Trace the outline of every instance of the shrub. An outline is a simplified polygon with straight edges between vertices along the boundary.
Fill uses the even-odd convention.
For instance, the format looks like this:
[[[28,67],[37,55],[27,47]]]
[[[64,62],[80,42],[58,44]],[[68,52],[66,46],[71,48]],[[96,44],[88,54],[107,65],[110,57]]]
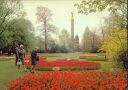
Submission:
[[[121,30],[117,28],[117,29],[114,30],[110,30],[110,34],[105,38],[100,49],[101,50],[106,52],[106,56],[109,60],[113,60],[114,63],[117,63],[118,66],[122,66],[121,63],[127,60],[128,60],[127,57],[128,57],[127,53],[124,52],[128,49],[126,48],[127,46],[127,39],[126,30]]]

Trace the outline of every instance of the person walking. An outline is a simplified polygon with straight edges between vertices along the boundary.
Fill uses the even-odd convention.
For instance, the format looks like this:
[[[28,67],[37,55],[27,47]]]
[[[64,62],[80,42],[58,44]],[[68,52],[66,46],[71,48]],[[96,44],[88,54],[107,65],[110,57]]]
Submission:
[[[35,64],[36,66],[38,59],[39,61],[39,56],[37,55],[38,51],[37,53],[38,48],[36,46],[33,51],[32,49],[31,56],[31,62],[32,66],[30,70],[32,73],[35,73]]]
[[[24,57],[25,59],[25,53],[24,46],[22,45],[20,45],[20,48],[18,50],[18,59],[17,63],[18,67],[18,71],[20,72],[20,67],[22,63],[23,66],[25,71],[26,71],[25,62]]]
[[[17,66],[17,62],[19,58],[19,56],[18,51],[19,47],[20,46],[16,45],[15,51],[16,61],[15,59],[15,63]]]

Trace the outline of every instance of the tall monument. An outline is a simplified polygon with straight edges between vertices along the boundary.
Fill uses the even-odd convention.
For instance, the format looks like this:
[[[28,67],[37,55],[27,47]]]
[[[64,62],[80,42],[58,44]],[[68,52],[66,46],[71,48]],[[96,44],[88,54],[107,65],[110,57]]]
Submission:
[[[71,48],[73,52],[74,50],[74,23],[73,12],[71,12]]]

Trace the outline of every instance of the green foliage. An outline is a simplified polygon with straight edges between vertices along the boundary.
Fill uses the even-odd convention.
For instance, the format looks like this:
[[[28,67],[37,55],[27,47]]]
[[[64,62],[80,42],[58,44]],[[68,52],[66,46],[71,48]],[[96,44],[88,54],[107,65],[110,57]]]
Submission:
[[[23,15],[21,14],[22,12],[20,8],[21,8],[21,4],[19,0],[0,0],[0,27],[0,48],[7,47],[11,45],[12,46],[18,44],[24,44],[27,49],[32,47],[33,45],[32,43],[34,35],[32,32],[33,26],[32,28],[32,24],[28,20],[24,19]],[[17,19],[17,17],[19,14],[20,16]]]
[[[2,33],[0,42],[2,43],[1,45],[5,47],[9,45],[13,45],[22,44],[28,49],[29,47],[30,49],[33,44],[31,44],[35,42],[33,42],[34,34],[32,32],[33,30],[31,22],[23,18],[18,18],[20,19],[15,19],[7,22],[7,26],[3,33]]]
[[[49,51],[49,53],[68,53],[70,51],[64,46],[60,46],[56,44],[55,44],[53,45],[52,45]]]
[[[86,14],[98,11],[100,11],[98,12],[102,11],[107,8],[112,12],[115,12],[119,10],[120,9],[121,9],[122,4],[125,5],[127,4],[127,0],[82,0],[81,3],[73,5],[77,7],[79,13],[83,13]]]
[[[60,48],[61,50],[60,46],[53,41],[50,46],[49,54],[50,53],[57,53],[61,52]]]
[[[70,49],[70,37],[69,32],[65,29],[64,29],[60,32],[59,37],[59,45],[68,49]]]

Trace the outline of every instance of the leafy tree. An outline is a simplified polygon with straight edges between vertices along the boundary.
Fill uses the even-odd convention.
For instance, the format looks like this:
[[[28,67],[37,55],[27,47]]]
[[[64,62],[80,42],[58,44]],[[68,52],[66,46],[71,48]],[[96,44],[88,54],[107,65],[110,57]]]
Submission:
[[[61,46],[68,49],[69,51],[70,49],[70,37],[69,32],[65,29],[64,29],[60,32],[59,37],[59,42],[60,46]]]
[[[53,40],[50,44],[49,52],[52,53],[60,53],[61,51],[61,47]]]
[[[127,36],[126,36],[126,30],[121,30],[117,28],[116,30],[116,32],[114,30],[110,30],[111,32],[107,37],[106,36],[103,42],[101,47],[100,50],[105,51],[106,52],[106,55],[109,60],[114,60],[114,62],[117,62],[119,65],[123,65],[118,63],[122,63],[122,61],[125,61],[125,60],[127,61],[128,59],[126,58],[127,57],[127,54],[125,53],[126,54],[126,57],[124,57],[122,58],[121,55],[122,53],[126,52],[127,49],[126,48],[127,48],[127,44],[126,43],[128,42],[126,40],[127,39]],[[123,58],[126,58],[125,60],[123,60]],[[119,61],[119,62],[118,61]]]
[[[20,44],[23,44],[27,50],[31,48],[32,48],[32,47],[34,44],[34,38],[33,40],[34,36],[33,29],[34,29],[30,21],[27,20],[23,18],[16,18],[18,19],[14,19],[9,21],[8,22],[7,26],[4,31],[1,35],[1,40],[0,38],[1,46],[2,47],[7,47],[11,45],[12,46]],[[10,25],[11,23],[11,27]]]
[[[44,29],[45,41],[45,52],[47,52],[47,43],[48,39],[47,41],[48,34],[47,36],[48,32],[48,25],[49,21],[51,18],[52,14],[50,10],[46,7],[39,6],[41,7],[37,7],[37,11],[36,16],[37,14],[37,19],[38,23],[42,23],[44,28],[43,31]]]
[[[44,46],[45,48],[44,43],[44,38],[39,35],[40,36],[36,36],[36,45],[39,49],[40,51],[44,51]]]
[[[15,17],[20,14],[21,10],[20,11],[21,4],[19,0],[0,0],[0,35],[5,31],[6,25],[7,24],[9,23],[7,21],[14,18]]]
[[[10,28],[15,22],[10,23],[11,19],[12,20],[21,14],[21,12],[22,12],[20,8],[22,7],[21,2],[18,0],[0,0],[0,39],[1,37],[0,41],[1,45],[0,43],[0,49],[6,46],[11,45],[12,41],[11,43],[12,39],[11,35],[12,36],[11,30],[10,32],[9,30]]]
[[[74,47],[75,51],[80,51],[79,42],[79,38],[77,34],[75,37]]]
[[[107,8],[109,8],[107,9],[111,12],[115,12],[119,10],[125,13],[123,9],[125,9],[126,11],[127,7],[127,0],[90,0],[92,1],[88,0],[82,0],[80,4],[76,4],[73,6],[75,6],[78,8],[78,12],[81,13],[87,14],[98,11],[102,11]]]
[[[91,52],[92,47],[91,43],[92,37],[91,38],[91,33],[88,27],[87,26],[84,32],[83,37],[81,43],[82,41],[81,46],[82,50],[87,52]]]
[[[98,50],[101,45],[101,41],[99,35],[96,34],[96,29],[94,32],[93,31],[91,35],[92,39],[91,41],[93,42],[91,42],[92,48],[91,52],[95,53],[99,51]]]

